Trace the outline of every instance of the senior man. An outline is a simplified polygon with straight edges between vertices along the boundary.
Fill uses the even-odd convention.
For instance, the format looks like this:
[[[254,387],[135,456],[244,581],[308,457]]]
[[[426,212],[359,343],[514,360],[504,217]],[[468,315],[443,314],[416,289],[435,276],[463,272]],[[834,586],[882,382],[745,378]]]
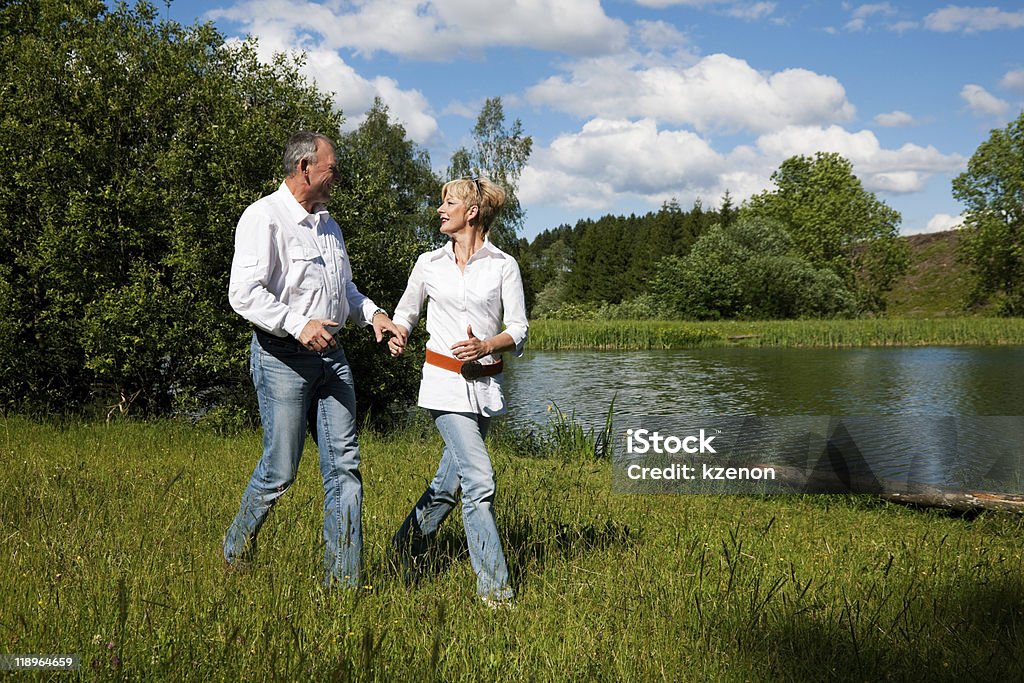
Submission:
[[[359,586],[362,543],[361,520],[362,494],[353,378],[346,356],[336,336],[347,317],[360,325],[371,325],[378,343],[386,332],[405,338],[386,313],[356,288],[341,229],[325,208],[339,175],[335,147],[330,139],[318,133],[299,132],[288,139],[284,152],[285,180],[277,191],[249,205],[238,222],[228,296],[232,308],[253,325],[250,368],[257,395],[263,428],[263,450],[223,542],[224,559],[230,567],[246,566],[254,554],[257,535],[271,507],[294,481],[303,447],[307,424],[317,444],[324,491],[325,584],[335,581],[349,588]]]

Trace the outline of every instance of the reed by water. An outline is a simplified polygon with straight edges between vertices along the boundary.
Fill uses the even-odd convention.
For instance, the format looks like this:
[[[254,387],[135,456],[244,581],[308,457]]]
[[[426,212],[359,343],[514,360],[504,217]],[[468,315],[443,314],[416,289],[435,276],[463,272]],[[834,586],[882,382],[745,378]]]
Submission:
[[[575,350],[594,349],[625,350],[676,349],[736,345],[775,347],[921,346],[928,345],[1024,345],[1024,318],[969,318],[893,319],[879,318],[847,320],[724,321],[706,322],[625,320],[531,320],[529,345],[532,350]]]
[[[519,600],[515,610],[492,612],[477,602],[458,512],[446,524],[434,549],[432,569],[417,588],[407,589],[391,563],[388,539],[431,476],[441,444],[431,430],[362,435],[366,589],[356,593],[320,589],[322,494],[315,451],[308,445],[297,482],[276,507],[262,533],[259,556],[248,574],[224,573],[219,544],[261,446],[258,431],[223,437],[180,422],[52,425],[10,418],[0,420],[0,540],[0,651],[10,653],[78,653],[83,661],[77,679],[198,681],[719,680],[1021,680],[1024,672],[1024,523],[1017,517],[985,514],[972,519],[904,508],[863,497],[624,496],[611,494],[609,462],[588,457],[532,457],[499,438],[491,446],[499,484],[496,508]]]

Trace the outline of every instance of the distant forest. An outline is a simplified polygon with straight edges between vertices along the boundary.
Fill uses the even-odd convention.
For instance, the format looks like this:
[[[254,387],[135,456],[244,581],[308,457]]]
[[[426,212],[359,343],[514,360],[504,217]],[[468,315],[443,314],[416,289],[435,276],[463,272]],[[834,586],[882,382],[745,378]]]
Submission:
[[[517,253],[525,278],[532,317],[708,320],[729,319],[843,318],[880,314],[886,307],[886,294],[909,267],[909,251],[899,234],[900,214],[863,188],[850,161],[835,153],[818,153],[812,157],[797,156],[786,159],[772,176],[775,189],[752,196],[737,208],[727,192],[718,208],[707,210],[699,200],[686,212],[674,201],[665,203],[657,212],[625,217],[610,216],[545,231],[530,242],[519,240]]]
[[[669,256],[684,257],[690,252],[699,237],[716,224],[727,227],[736,219],[738,212],[727,193],[719,209],[707,210],[699,199],[685,212],[676,201],[666,202],[658,211],[626,216],[607,215],[597,219],[584,219],[571,226],[566,224],[540,233],[531,241],[519,239],[517,254],[523,274],[531,315],[542,317],[558,312],[571,312],[573,305],[623,304],[649,293],[661,259]]]

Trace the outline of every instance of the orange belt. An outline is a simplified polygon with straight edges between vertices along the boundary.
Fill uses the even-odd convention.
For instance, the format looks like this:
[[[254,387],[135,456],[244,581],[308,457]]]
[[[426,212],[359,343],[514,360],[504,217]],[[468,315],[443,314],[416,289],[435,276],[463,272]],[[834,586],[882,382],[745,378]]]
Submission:
[[[463,375],[465,379],[470,380],[497,375],[503,371],[503,361],[499,358],[497,363],[484,365],[476,361],[463,362],[451,357],[435,352],[428,348],[426,352],[426,363]]]

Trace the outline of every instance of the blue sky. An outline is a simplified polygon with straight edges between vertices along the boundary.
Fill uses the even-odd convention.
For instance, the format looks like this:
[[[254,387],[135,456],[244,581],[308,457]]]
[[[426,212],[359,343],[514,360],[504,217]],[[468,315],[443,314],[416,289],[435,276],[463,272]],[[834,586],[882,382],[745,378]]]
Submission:
[[[673,197],[686,209],[699,197],[706,207],[717,207],[726,189],[737,202],[770,187],[770,175],[787,156],[834,150],[851,160],[865,187],[902,214],[903,234],[947,229],[958,223],[962,207],[951,196],[950,183],[992,129],[1004,127],[1024,110],[1024,9],[1013,5],[908,3],[772,2],[717,0],[287,0],[174,0],[165,13],[183,24],[212,20],[227,37],[255,36],[266,60],[275,52],[305,50],[305,73],[333,97],[351,125],[357,125],[377,95],[443,172],[453,150],[470,142],[469,135],[484,99],[501,95],[508,120],[519,118],[535,149],[518,189],[526,215],[525,236],[586,217],[654,210]]]

